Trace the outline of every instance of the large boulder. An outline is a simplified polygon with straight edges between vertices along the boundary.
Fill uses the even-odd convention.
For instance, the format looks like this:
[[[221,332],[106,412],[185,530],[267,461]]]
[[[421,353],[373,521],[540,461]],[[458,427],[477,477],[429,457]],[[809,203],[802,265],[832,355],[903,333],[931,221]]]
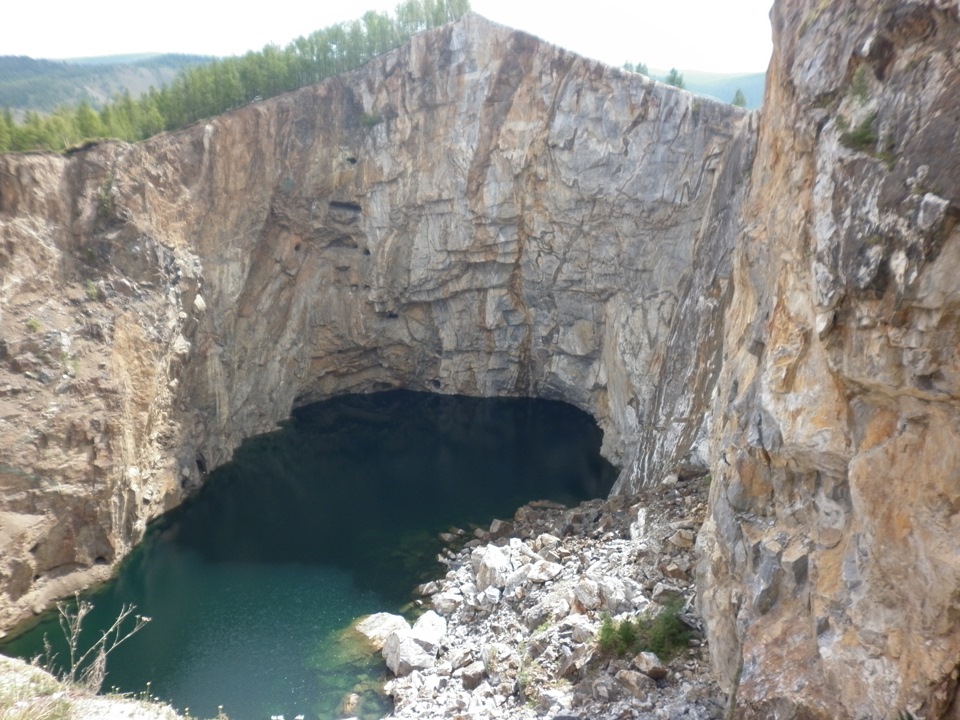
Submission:
[[[476,573],[476,583],[478,590],[482,591],[489,587],[504,588],[507,576],[512,568],[510,560],[500,548],[494,545],[488,545],[475,551],[471,559],[471,563]]]
[[[409,631],[410,625],[403,617],[385,612],[370,615],[360,620],[354,625],[354,629],[370,643],[376,651],[382,650],[388,637],[395,632]]]
[[[382,652],[383,657],[390,671],[399,676],[404,676],[416,669],[423,669],[432,666],[435,659],[435,654],[430,653],[410,635],[410,631],[398,631],[393,633],[386,639]]]

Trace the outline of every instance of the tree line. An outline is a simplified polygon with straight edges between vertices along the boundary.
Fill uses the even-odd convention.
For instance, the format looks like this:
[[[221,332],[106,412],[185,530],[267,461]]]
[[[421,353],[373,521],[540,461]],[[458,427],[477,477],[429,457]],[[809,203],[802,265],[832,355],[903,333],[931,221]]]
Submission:
[[[675,68],[671,68],[667,75],[660,78],[664,83],[681,89],[686,89],[686,84],[683,75]],[[622,66],[624,70],[641,74],[649,77],[653,77],[650,72],[648,66],[644,63],[640,62],[636,63],[626,62]],[[737,88],[730,103],[731,104],[742,108],[746,107],[746,97],[741,88]]]
[[[415,33],[442,25],[458,18],[470,10],[469,0],[406,0],[397,6],[393,15],[370,11],[357,20],[336,24],[296,39],[283,48],[269,44],[260,51],[222,59],[183,71],[168,85],[148,92],[137,99],[124,92],[98,110],[83,102],[76,106],[61,106],[48,116],[29,111],[18,124],[8,109],[0,113],[0,152],[43,150],[62,151],[92,139],[111,138],[129,141],[139,141],[164,131],[174,130],[255,100],[275,96],[357,67],[374,57],[403,44]]]

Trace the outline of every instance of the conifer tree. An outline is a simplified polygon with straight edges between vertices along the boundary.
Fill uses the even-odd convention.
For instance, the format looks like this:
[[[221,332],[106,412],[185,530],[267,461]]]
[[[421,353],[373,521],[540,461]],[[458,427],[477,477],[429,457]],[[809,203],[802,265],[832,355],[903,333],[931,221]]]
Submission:
[[[665,84],[671,85],[680,89],[684,89],[685,87],[683,76],[676,68],[671,68],[665,79]]]

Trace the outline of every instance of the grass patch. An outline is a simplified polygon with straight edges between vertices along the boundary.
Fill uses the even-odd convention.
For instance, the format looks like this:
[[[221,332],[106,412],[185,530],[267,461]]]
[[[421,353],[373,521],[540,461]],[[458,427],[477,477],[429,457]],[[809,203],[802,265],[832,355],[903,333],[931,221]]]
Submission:
[[[0,687],[0,720],[69,720],[72,713],[70,703],[65,697],[59,684],[50,677],[35,670],[24,682],[17,679]]]

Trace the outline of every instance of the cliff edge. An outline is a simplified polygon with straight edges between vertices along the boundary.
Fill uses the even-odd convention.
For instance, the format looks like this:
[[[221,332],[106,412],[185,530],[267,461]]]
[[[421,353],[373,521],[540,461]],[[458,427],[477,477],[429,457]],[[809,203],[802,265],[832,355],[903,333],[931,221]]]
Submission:
[[[731,689],[742,660],[739,693],[743,718],[825,718],[960,717],[956,694],[960,651],[960,555],[957,551],[960,502],[960,283],[960,157],[960,74],[956,61],[960,7],[954,2],[832,2],[780,0],[772,12],[775,40],[758,147],[734,261],[733,298],[726,319],[722,370],[717,388],[711,449],[713,473],[709,518],[700,535],[699,587],[716,669]]]

